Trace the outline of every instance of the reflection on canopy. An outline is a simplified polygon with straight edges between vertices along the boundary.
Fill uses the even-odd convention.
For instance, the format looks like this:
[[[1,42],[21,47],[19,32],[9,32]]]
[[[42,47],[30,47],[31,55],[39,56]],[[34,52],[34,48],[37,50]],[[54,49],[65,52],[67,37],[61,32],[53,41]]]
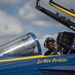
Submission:
[[[5,54],[9,54],[12,55],[12,54],[34,54],[34,53],[41,53],[39,51],[41,49],[39,43],[35,35],[31,33],[29,33],[25,35],[10,42],[5,44],[5,45],[0,46],[0,56],[5,55]],[[39,48],[38,48],[39,47]],[[39,50],[38,50],[39,49]]]

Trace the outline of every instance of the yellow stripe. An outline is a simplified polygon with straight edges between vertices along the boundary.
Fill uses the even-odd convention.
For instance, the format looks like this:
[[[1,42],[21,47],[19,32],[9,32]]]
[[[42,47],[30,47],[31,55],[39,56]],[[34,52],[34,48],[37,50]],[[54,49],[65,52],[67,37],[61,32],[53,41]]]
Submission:
[[[50,5],[64,12],[73,17],[75,17],[75,14],[69,11],[62,8],[51,3],[50,4]]]
[[[7,62],[16,61],[25,60],[31,59],[42,58],[46,58],[47,57],[58,56],[56,55],[45,56],[43,55],[38,55],[34,56],[30,56],[17,58],[12,58],[8,59],[0,60],[0,62]]]

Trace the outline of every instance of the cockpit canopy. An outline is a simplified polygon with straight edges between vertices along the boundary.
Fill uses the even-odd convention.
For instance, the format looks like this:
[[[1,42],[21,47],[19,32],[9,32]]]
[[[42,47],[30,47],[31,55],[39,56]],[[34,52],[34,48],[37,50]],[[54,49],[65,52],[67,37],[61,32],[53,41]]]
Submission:
[[[32,33],[29,33],[25,35],[12,41],[1,46],[0,47],[0,56],[7,55],[32,55],[30,54],[34,55],[37,54],[41,54],[41,49],[38,39],[37,41],[37,37]]]

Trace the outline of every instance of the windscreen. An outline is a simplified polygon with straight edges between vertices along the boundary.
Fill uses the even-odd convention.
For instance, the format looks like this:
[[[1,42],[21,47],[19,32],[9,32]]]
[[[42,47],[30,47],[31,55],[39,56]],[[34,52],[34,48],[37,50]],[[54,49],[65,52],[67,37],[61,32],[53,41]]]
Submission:
[[[0,56],[7,54],[13,55],[11,54],[33,54],[38,53],[38,46],[36,40],[35,42],[36,38],[33,38],[35,37],[30,35],[32,34],[27,34],[23,36],[10,42],[5,44],[6,45],[0,46]]]

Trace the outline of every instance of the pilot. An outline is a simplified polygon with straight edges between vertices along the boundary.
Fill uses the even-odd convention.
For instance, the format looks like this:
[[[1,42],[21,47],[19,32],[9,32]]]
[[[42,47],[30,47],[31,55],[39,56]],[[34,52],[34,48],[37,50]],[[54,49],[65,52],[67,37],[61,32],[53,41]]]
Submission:
[[[60,55],[60,51],[59,53],[55,47],[55,41],[52,37],[48,37],[48,39],[47,37],[44,43],[44,47],[46,47],[48,49],[47,52],[46,51],[44,55],[58,55],[56,54]]]

